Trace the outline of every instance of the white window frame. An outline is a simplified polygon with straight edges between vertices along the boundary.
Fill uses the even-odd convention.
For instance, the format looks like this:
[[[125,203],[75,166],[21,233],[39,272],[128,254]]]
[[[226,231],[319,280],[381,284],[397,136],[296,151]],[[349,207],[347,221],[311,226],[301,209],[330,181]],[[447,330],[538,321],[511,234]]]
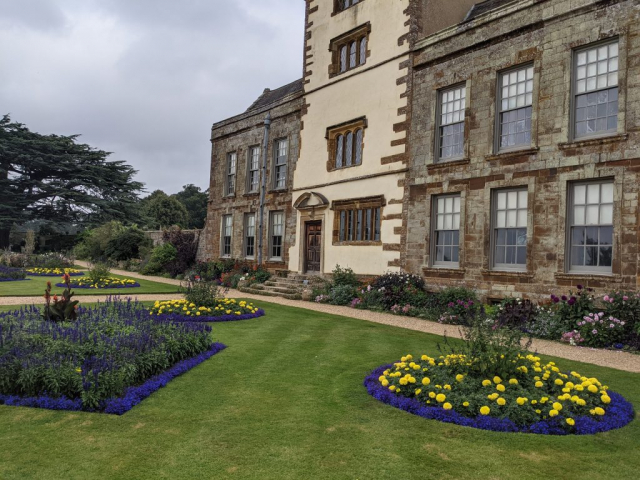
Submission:
[[[285,214],[283,210],[277,210],[275,211],[271,211],[269,215],[269,257],[271,261],[282,261],[284,256],[284,252],[285,224]],[[274,255],[274,237],[280,236],[280,255]],[[280,216],[282,224],[278,224],[281,228],[280,235],[275,235],[275,225],[276,216]]]
[[[567,269],[568,273],[586,273],[611,275],[615,250],[615,228],[614,224],[615,206],[615,187],[614,180],[610,178],[609,179],[573,182],[569,184],[567,207],[568,208],[567,217],[568,224],[567,226],[566,247]],[[601,266],[573,265],[573,232],[574,228],[591,228],[611,228],[611,265],[607,266]],[[585,186],[585,204],[577,204],[584,205],[584,224],[576,224],[575,203],[576,187]],[[592,207],[598,205],[598,223],[588,223],[587,218],[588,214],[587,210],[590,205]],[[598,203],[589,203],[588,194],[589,186],[599,185]],[[602,186],[606,184],[611,186],[610,191],[611,196],[609,201],[603,201],[603,190]],[[609,216],[611,222],[603,222],[603,216]],[[600,237],[597,243],[596,247],[600,247]],[[584,243],[584,248],[585,254],[588,247]],[[608,207],[608,214],[602,207]],[[605,247],[610,246],[605,243]],[[600,230],[597,234],[600,236]]]
[[[460,262],[460,238],[461,206],[462,199],[460,193],[449,194],[433,195],[431,230],[431,266],[436,267],[459,268]],[[457,230],[458,234],[458,261],[453,261],[437,260],[438,238],[438,232],[454,232]],[[453,248],[455,245],[452,239],[452,243],[447,246]],[[442,204],[444,211],[440,213],[439,208]],[[446,228],[449,221],[451,228]],[[451,211],[446,211],[450,205]],[[443,228],[439,228],[441,224]]]
[[[614,135],[618,131],[619,115],[619,96],[620,92],[619,77],[619,40],[618,37],[594,43],[573,50],[572,66],[570,130],[572,140],[576,141]],[[601,103],[608,112],[610,105],[615,105],[615,126],[610,128],[580,135],[577,133],[578,108],[586,108],[588,113],[589,107],[580,106],[579,97],[593,95],[598,99],[598,93],[607,92],[607,96],[611,95],[608,91],[616,89],[616,100]],[[589,63],[589,55],[592,50],[599,57],[602,47],[607,47],[607,85],[598,86],[599,81],[605,77],[597,72],[600,68],[600,60],[596,60],[595,66],[596,72],[594,88],[589,88],[589,78],[593,78],[593,75],[589,75]],[[584,67],[586,71],[585,89],[583,92],[579,84],[584,79],[579,79],[579,69]],[[609,72],[610,64],[615,64],[615,71]],[[586,55],[587,64],[582,64],[582,55]],[[615,55],[612,55],[611,47],[615,45]],[[609,114],[603,118],[608,122]],[[598,104],[595,104],[595,111],[598,111]]]
[[[465,153],[465,123],[467,100],[466,83],[461,83],[439,90],[437,94],[436,125],[435,134],[435,155],[436,163],[442,163],[464,159]],[[461,130],[459,133],[462,137],[460,154],[443,157],[441,154],[443,128],[461,124]],[[453,102],[446,101],[447,107],[447,111],[443,111],[443,103],[445,95],[449,94],[450,92],[454,94]],[[442,123],[442,116],[451,114],[452,118],[452,122]],[[455,110],[455,102],[460,101],[459,109]],[[455,100],[455,92],[460,91],[460,96]],[[453,110],[449,112],[449,105],[451,102]],[[458,113],[458,121],[453,120]]]
[[[236,186],[237,162],[237,152],[231,152],[227,154],[225,177],[225,196],[231,196],[235,195]]]
[[[254,259],[256,255],[256,213],[246,213],[244,216],[243,245],[243,256],[248,259]],[[253,254],[248,254],[249,240],[253,240],[252,246],[253,250]]]
[[[496,117],[496,126],[495,147],[497,152],[505,152],[523,149],[531,146],[533,133],[532,124],[533,102],[534,72],[534,66],[531,62],[527,64],[520,65],[498,73]],[[514,121],[503,123],[503,115],[516,114],[524,110],[524,118],[515,120],[516,125],[524,121],[525,130],[521,132],[515,132],[513,134],[524,133],[526,138],[526,122],[529,122],[529,142],[516,143],[513,145],[502,146],[503,129],[503,125],[514,123]],[[506,88],[507,92],[507,97],[503,96]],[[523,101],[519,107],[517,103]],[[503,106],[506,100],[507,106]],[[527,108],[529,115],[527,119]]]
[[[233,216],[230,214],[226,214],[222,216],[221,227],[221,258],[231,258],[233,251]],[[229,253],[226,253],[225,249],[226,245],[226,238],[229,238]],[[229,235],[226,234],[229,233]]]
[[[246,193],[258,193],[260,186],[260,155],[261,151],[260,146],[253,146],[248,149],[247,158],[247,178]],[[255,183],[251,182],[255,173]]]
[[[287,175],[288,167],[289,147],[290,147],[288,138],[281,138],[274,141],[273,185],[274,190],[283,190],[287,188]]]
[[[527,271],[528,256],[527,258],[530,234],[528,224],[529,199],[528,190],[526,186],[501,189],[496,189],[491,192],[491,265],[493,270],[500,271],[518,271],[523,272]],[[517,238],[515,243],[509,244],[505,238],[504,245],[499,245],[505,247],[505,256],[507,247],[516,248],[515,256],[517,261],[518,249],[524,248],[525,252],[525,259],[524,263],[514,263],[498,262],[496,253],[498,245],[498,238],[499,230],[506,230],[505,235],[508,235],[508,230],[520,230],[525,228],[526,236],[526,240],[524,245],[517,244]],[[499,208],[499,201],[498,196],[506,193],[505,206],[504,210]],[[503,211],[505,212],[505,227],[498,226],[499,222],[498,214]],[[514,211],[515,217],[515,226],[509,226],[509,213]],[[515,193],[516,201],[515,207],[510,202],[510,193]],[[521,206],[523,197],[528,205],[524,208]],[[522,211],[524,211],[524,218],[521,218]]]

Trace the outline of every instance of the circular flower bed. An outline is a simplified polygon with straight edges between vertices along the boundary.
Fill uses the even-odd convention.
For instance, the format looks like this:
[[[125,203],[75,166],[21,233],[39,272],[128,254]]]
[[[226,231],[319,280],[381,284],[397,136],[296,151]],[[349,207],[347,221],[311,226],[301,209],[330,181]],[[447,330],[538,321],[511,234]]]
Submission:
[[[216,305],[212,307],[199,306],[186,300],[156,301],[154,305],[150,310],[150,313],[166,320],[188,322],[219,322],[243,320],[260,317],[265,314],[264,310],[260,309],[249,303],[226,298],[216,300]]]
[[[27,280],[25,271],[19,268],[8,267],[6,266],[0,265],[0,282],[18,281],[22,281]]]
[[[112,277],[103,278],[97,281],[91,279],[87,277],[72,280],[69,288],[82,289],[110,289],[133,288],[142,286],[139,283],[131,279],[123,279]],[[65,283],[59,283],[55,286],[62,287],[66,287]]]
[[[377,368],[366,378],[364,384],[370,394],[382,402],[423,417],[486,430],[560,435],[573,434],[592,434],[623,427],[633,419],[635,414],[632,405],[619,394],[612,392],[595,378],[587,378],[576,372],[564,373],[553,363],[541,364],[540,358],[532,355],[520,356],[514,362],[511,374],[504,377],[478,378],[467,374],[474,362],[461,355],[450,355],[434,358],[424,355],[415,360],[408,354],[400,362]]]
[[[77,269],[67,268],[31,268],[26,270],[26,273],[31,276],[39,276],[52,277],[61,276],[66,273],[70,276],[80,276],[85,275],[83,271]]]

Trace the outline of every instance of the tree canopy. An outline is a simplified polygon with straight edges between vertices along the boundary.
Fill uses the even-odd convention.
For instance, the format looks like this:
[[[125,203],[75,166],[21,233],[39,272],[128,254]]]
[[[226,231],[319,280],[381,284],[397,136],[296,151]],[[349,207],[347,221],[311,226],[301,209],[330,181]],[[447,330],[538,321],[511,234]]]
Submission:
[[[137,171],[123,161],[108,161],[109,152],[95,149],[88,145],[77,143],[78,136],[44,135],[31,131],[23,124],[12,122],[9,115],[4,115],[0,121],[0,209],[0,248],[8,246],[9,231],[13,225],[36,219],[52,222],[96,225],[111,220],[124,220],[133,221],[137,218],[136,207],[143,184],[132,179]]]
[[[183,204],[173,196],[169,196],[161,190],[157,190],[141,201],[141,212],[144,218],[144,222],[146,227],[154,229],[166,228],[175,225],[185,228],[188,224],[189,213]]]
[[[202,192],[200,188],[192,184],[188,184],[183,187],[183,190],[172,196],[185,206],[188,213],[188,223],[187,228],[192,229],[202,229],[204,226],[207,214],[208,200],[208,190]]]

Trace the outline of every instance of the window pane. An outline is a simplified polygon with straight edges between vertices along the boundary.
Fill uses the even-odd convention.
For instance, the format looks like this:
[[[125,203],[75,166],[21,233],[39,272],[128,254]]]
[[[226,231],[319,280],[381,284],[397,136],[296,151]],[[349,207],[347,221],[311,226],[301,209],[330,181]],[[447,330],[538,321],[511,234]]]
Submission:
[[[362,158],[363,136],[363,130],[359,128],[356,132],[355,141],[355,165],[360,165],[362,162]]]
[[[357,63],[357,41],[356,43],[355,41],[351,43],[350,48],[350,55],[349,68],[353,68],[356,67]]]
[[[339,135],[336,140],[336,168],[341,168],[343,165],[343,157],[344,139],[343,135]]]
[[[360,65],[361,65],[365,64],[366,60],[367,50],[367,39],[365,36],[360,42]]]
[[[341,49],[340,54],[340,72],[342,72],[346,71],[347,67],[347,46],[343,46]]]

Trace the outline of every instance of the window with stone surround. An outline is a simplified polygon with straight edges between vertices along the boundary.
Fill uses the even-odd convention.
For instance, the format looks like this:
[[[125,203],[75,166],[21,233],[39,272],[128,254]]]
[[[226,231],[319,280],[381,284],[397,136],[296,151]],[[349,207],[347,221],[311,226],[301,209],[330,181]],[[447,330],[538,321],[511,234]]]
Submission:
[[[249,147],[248,153],[247,164],[247,182],[246,189],[247,193],[257,193],[259,190],[259,176],[260,154],[260,146]]]
[[[568,215],[569,227],[569,272],[608,273],[612,272],[613,242],[613,199],[614,189],[612,180],[590,182],[580,182],[571,184],[569,190],[569,211]]]
[[[254,213],[246,213],[244,219],[244,256],[247,258],[255,258],[255,248],[256,226],[256,218]]]
[[[435,266],[456,268],[459,266],[460,224],[460,209],[461,197],[459,193],[454,195],[442,195],[435,197],[433,204],[432,226],[433,230],[432,237],[432,265]]]
[[[617,40],[590,46],[574,51],[573,94],[573,138],[578,139],[617,132],[618,108],[618,44]]]
[[[286,189],[288,152],[289,146],[288,139],[279,139],[275,141],[274,148],[274,163],[273,186],[274,189]]]
[[[526,188],[497,190],[493,192],[492,205],[492,267],[497,270],[526,270],[528,192]]]
[[[332,53],[332,61],[329,70],[330,78],[358,67],[364,65],[370,53],[368,49],[368,41],[371,28],[370,22],[354,29],[347,33],[331,40],[329,48]]]
[[[332,207],[335,212],[333,244],[360,245],[371,245],[380,244],[381,240],[381,222],[382,208],[384,205],[384,196],[377,196],[358,199],[335,201]]]
[[[334,14],[338,13],[358,4],[363,2],[365,0],[334,0]]]
[[[233,224],[232,215],[224,215],[222,216],[221,255],[223,257],[230,257],[232,252],[232,244]]]
[[[462,84],[454,87],[441,90],[438,94],[437,128],[436,151],[436,157],[438,161],[449,161],[462,159],[464,155],[464,127],[466,100],[466,85]]]
[[[531,142],[531,124],[533,92],[533,65],[525,65],[500,73],[499,77],[498,100],[498,150],[502,151],[530,146]]]
[[[327,128],[327,135],[329,155],[328,170],[341,169],[354,166],[358,166],[362,164],[364,143],[364,131],[367,126],[366,118],[362,118],[331,127]]]
[[[237,157],[236,152],[232,152],[227,154],[226,168],[225,187],[225,196],[231,196],[235,194],[236,179]]]
[[[272,211],[270,214],[270,222],[269,226],[270,236],[269,247],[270,255],[270,259],[277,261],[282,260],[283,254],[284,224],[284,211]]]

